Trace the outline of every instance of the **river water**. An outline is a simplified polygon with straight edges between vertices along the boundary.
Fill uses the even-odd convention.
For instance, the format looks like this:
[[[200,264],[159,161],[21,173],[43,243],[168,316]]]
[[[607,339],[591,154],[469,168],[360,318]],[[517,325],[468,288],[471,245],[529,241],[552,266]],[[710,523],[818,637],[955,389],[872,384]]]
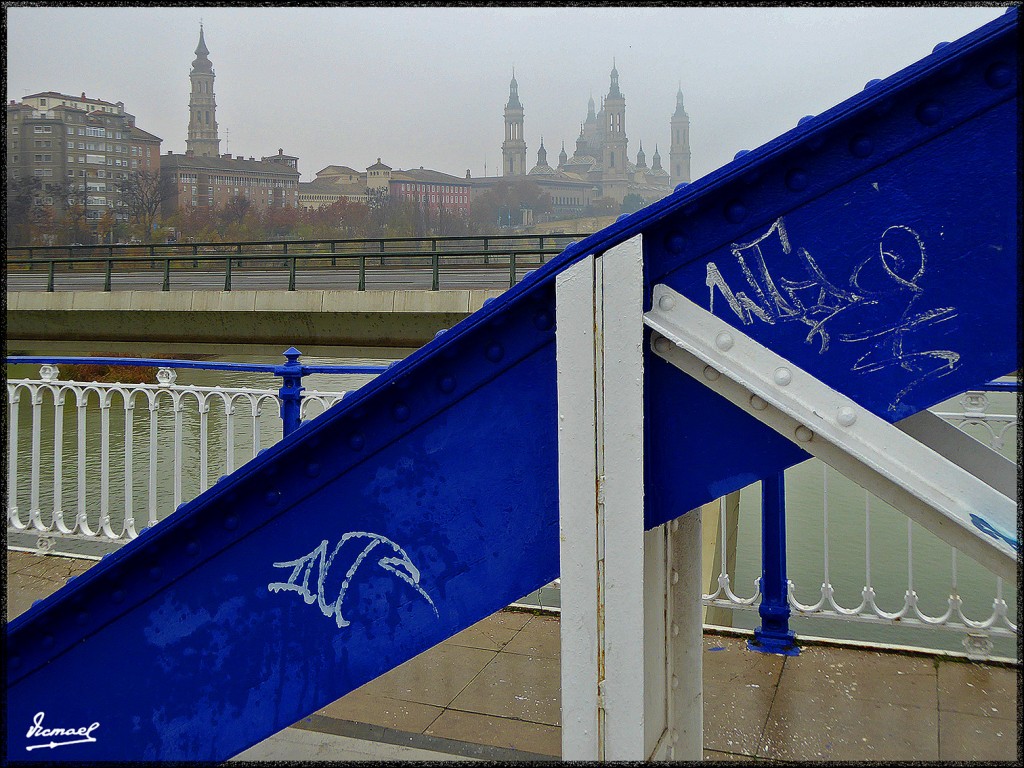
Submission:
[[[879,500],[871,498],[869,536],[865,524],[866,493],[852,482],[813,459],[787,471],[788,576],[796,586],[796,598],[805,605],[818,602],[824,577],[825,541],[823,506],[828,505],[828,569],[837,602],[846,609],[859,606],[868,566],[878,605],[887,612],[899,611],[911,582],[923,613],[942,616],[947,607],[954,566],[949,547],[915,524],[909,524],[906,517]],[[282,363],[281,348],[256,345],[133,345],[106,343],[89,346],[55,343],[10,346],[7,354],[163,357],[195,358],[221,362]],[[862,623],[822,617],[794,617],[790,625],[799,634],[962,650],[963,631],[884,623]],[[733,591],[743,598],[751,595],[760,572],[760,487],[756,484],[742,490],[736,551],[729,555],[728,570]],[[988,619],[996,591],[996,577],[961,554],[956,560],[956,582],[968,619]],[[136,445],[133,461],[132,501],[138,528],[144,526],[149,500],[147,489],[150,458],[146,447],[150,428],[148,409],[137,404],[132,429]],[[85,504],[91,524],[96,524],[100,502],[100,423],[98,401],[92,397],[84,410],[86,421]],[[388,364],[413,350],[308,347],[301,358],[307,364]],[[249,426],[236,428],[234,457],[236,467],[280,438],[280,420],[273,401],[262,407],[258,445]],[[193,498],[200,490],[197,410],[191,407],[182,413],[182,500]],[[178,370],[177,384],[275,389],[281,384],[274,375]],[[64,477],[62,484],[66,519],[73,519],[77,496],[76,407],[65,408]],[[225,413],[215,406],[209,411],[208,483],[228,471],[224,439]],[[175,470],[173,447],[161,443],[155,466],[161,518],[170,512]],[[304,378],[305,389],[332,392],[356,389],[373,376],[317,374]],[[19,478],[30,466],[31,410],[24,397],[19,412]],[[115,452],[110,461],[110,510],[118,522],[124,505],[124,469]],[[41,466],[53,465],[53,407],[49,402],[42,412]],[[1016,396],[1008,393],[989,393],[989,413],[1016,413]],[[124,412],[117,401],[109,412],[112,444],[124,433]],[[751,629],[760,623],[755,611],[733,610],[732,625]],[[1001,453],[1019,463],[1016,429],[1007,430]],[[1016,639],[995,637],[995,655],[1016,658]],[[40,485],[40,509],[53,509],[53,480],[47,477]],[[1002,589],[1012,620],[1016,621],[1017,585],[1003,582]],[[38,378],[39,366],[7,366],[8,378]],[[174,416],[164,407],[158,415],[160,430],[174,431]],[[29,504],[27,483],[20,481],[18,500],[24,521]],[[960,412],[958,400],[936,407],[938,411]],[[913,566],[907,564],[908,534],[912,540]],[[243,424],[249,416],[243,404],[237,410]],[[968,431],[981,439],[988,437],[969,427]],[[870,563],[864,557],[870,545]]]

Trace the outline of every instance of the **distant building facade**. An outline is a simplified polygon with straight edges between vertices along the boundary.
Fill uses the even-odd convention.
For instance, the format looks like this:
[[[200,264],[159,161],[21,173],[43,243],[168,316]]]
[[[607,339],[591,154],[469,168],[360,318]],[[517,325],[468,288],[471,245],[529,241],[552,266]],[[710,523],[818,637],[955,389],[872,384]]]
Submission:
[[[125,111],[123,102],[114,103],[88,97],[83,93],[77,97],[53,91],[47,91],[26,96],[21,102],[11,101],[7,104],[5,129],[6,171],[10,182],[30,177],[40,178],[41,186],[33,204],[46,207],[57,217],[65,213],[70,205],[83,205],[86,223],[95,232],[100,219],[110,211],[119,222],[127,218],[121,206],[120,186],[131,172],[138,170],[159,172],[161,139],[137,127],[134,116]]]
[[[184,155],[169,151],[161,159],[160,164],[172,178],[174,193],[163,204],[164,214],[190,207],[221,209],[236,197],[244,198],[258,209],[299,206],[299,183],[298,158],[286,154],[279,148],[278,154],[258,159],[219,153],[219,138],[214,89],[215,75],[201,25],[199,40],[190,72],[190,93],[187,148]]]
[[[332,205],[340,200],[367,204],[373,196],[386,196],[395,200],[412,202],[436,215],[441,211],[468,215],[471,209],[471,185],[469,180],[430,169],[395,170],[377,158],[377,162],[367,168],[365,172],[359,172],[347,166],[331,165],[318,172],[314,181],[299,184],[299,206],[309,210],[314,210]]]

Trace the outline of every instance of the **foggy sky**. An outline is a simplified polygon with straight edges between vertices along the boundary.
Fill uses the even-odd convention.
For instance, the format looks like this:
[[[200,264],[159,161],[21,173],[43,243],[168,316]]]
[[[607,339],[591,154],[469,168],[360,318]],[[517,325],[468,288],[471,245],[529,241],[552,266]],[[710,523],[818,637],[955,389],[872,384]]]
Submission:
[[[625,100],[629,158],[634,159],[641,140],[650,166],[656,143],[667,166],[670,118],[680,83],[690,120],[693,179],[729,162],[739,149],[751,149],[792,128],[803,115],[817,114],[860,91],[868,80],[885,77],[929,54],[937,42],[955,40],[1003,14],[1004,6],[947,8],[574,8],[552,7],[502,8],[320,7],[308,8],[7,8],[7,100],[47,90],[123,103],[141,128],[163,138],[162,151],[184,152],[188,118],[189,72],[202,19],[213,65],[221,151],[258,157],[284,152],[298,157],[303,182],[331,163],[363,170],[379,157],[394,169],[423,166],[460,176],[500,173],[504,110],[513,66],[524,108],[529,168],[534,165],[541,136],[553,167],[563,140],[570,156],[591,95],[600,107],[614,59]]]

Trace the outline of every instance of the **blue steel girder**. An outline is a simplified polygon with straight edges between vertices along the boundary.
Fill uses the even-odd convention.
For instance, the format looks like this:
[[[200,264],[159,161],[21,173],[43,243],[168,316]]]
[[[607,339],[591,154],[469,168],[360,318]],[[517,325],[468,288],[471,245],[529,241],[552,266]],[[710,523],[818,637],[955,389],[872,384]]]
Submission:
[[[893,421],[1016,368],[1016,9],[1009,14],[663,200],[576,244],[512,289],[280,442],[7,626],[7,756],[21,760],[226,759],[556,577],[558,571],[557,428],[554,346],[554,276],[578,260],[643,234],[647,310],[654,284],[664,283],[702,304],[713,296],[715,313],[881,416]],[[653,526],[805,458],[806,454],[648,352],[645,357],[646,525]],[[82,742],[52,747],[48,728],[86,729],[99,723]]]

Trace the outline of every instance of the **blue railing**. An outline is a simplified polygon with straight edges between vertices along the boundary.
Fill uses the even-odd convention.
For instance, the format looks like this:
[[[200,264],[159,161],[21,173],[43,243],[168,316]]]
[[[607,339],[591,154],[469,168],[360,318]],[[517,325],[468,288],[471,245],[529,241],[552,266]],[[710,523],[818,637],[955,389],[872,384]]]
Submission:
[[[284,437],[292,433],[301,423],[300,412],[303,377],[312,374],[380,374],[390,366],[356,365],[307,365],[298,361],[302,353],[293,346],[283,352],[286,362],[282,365],[248,363],[214,362],[166,359],[107,357],[21,356],[7,356],[6,364],[90,365],[111,365],[208,370],[272,374],[282,379],[279,395],[281,403],[280,410]]]
[[[748,644],[750,648],[764,652],[788,655],[795,655],[799,652],[795,642],[795,632],[788,627],[791,611],[788,592],[788,577],[786,565],[786,504],[784,471],[766,478],[762,482],[762,574],[760,580],[761,599],[758,610],[762,625],[754,630],[754,637]],[[993,381],[970,391],[1020,393],[1019,382]]]

